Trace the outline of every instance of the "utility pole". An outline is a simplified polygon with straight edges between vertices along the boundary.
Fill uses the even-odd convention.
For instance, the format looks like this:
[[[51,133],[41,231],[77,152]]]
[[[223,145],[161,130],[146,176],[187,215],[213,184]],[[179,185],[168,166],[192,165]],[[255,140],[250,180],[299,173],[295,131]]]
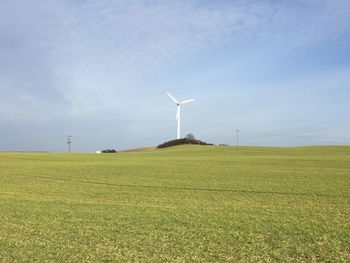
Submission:
[[[239,142],[239,134],[240,130],[238,129],[236,129],[236,149],[238,152]]]
[[[72,143],[71,138],[73,136],[67,135],[67,139],[68,149],[69,154],[71,152],[70,145]]]

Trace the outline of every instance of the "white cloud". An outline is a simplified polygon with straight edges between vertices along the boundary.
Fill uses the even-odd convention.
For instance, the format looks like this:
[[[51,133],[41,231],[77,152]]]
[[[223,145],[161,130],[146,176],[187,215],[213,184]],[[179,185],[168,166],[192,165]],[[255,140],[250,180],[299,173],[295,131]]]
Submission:
[[[67,105],[62,95],[56,88],[57,77],[52,58],[52,53],[54,50],[54,45],[59,27],[59,13],[63,13],[64,7],[57,1],[41,1],[29,0],[24,2],[10,1],[1,1],[0,9],[0,109],[2,112],[1,120],[12,121],[40,118],[43,116],[56,116],[56,110]]]
[[[198,6],[193,2],[157,2],[150,4],[140,1],[133,1],[132,3],[103,1],[90,1],[86,5],[77,7],[75,15],[69,25],[70,32],[63,40],[63,48],[68,52],[72,52],[73,61],[81,67],[87,66],[95,68],[103,65],[112,66],[116,72],[132,70],[144,71],[147,66],[152,67],[180,55],[185,54],[225,42],[232,38],[233,33],[247,29],[257,22],[256,18],[244,11],[242,7],[229,5],[229,9],[225,9],[225,5]]]
[[[99,71],[107,72],[121,77],[129,78],[134,75],[141,76],[174,61],[179,57],[193,56],[202,51],[208,51],[212,48],[219,48],[224,45],[234,46],[243,39],[248,47],[269,46],[273,49],[279,49],[284,52],[291,48],[301,48],[308,44],[312,45],[326,39],[335,38],[347,31],[350,20],[350,4],[346,1],[304,1],[291,4],[267,1],[218,1],[203,4],[199,1],[124,1],[90,0],[76,7],[65,21],[66,27],[61,37],[61,41],[57,48],[58,54],[62,59],[63,67],[73,74],[89,74]]]

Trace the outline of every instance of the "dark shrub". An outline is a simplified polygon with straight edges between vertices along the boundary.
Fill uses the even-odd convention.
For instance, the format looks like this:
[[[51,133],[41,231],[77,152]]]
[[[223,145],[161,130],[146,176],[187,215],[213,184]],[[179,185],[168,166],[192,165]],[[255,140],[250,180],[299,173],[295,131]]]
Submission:
[[[117,151],[113,149],[105,149],[107,150],[102,150],[101,153],[117,153]]]
[[[166,142],[157,146],[157,148],[163,148],[175,146],[180,145],[188,144],[205,145],[213,145],[199,140],[193,140],[185,138],[181,138],[183,139],[177,139]]]

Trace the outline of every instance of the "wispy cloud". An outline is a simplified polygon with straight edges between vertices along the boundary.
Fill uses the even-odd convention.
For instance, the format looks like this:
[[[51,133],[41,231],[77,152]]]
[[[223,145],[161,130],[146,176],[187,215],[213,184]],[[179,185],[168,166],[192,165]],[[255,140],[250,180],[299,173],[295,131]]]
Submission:
[[[1,94],[0,105],[1,111],[6,114],[1,117],[7,119],[25,118],[25,116],[34,118],[36,114],[41,114],[43,107],[48,114],[58,104],[65,104],[64,98],[57,88],[56,85],[57,78],[52,55],[56,38],[56,33],[59,26],[59,16],[54,10],[60,11],[64,8],[55,1],[50,2],[30,0],[25,2],[20,3],[16,1],[2,1],[0,9],[0,57],[0,96]]]
[[[77,5],[72,9],[69,17],[65,19],[66,27],[57,48],[58,55],[61,59],[61,70],[66,74],[75,76],[84,75],[90,77],[93,84],[95,78],[99,81],[107,78],[106,82],[113,83],[134,80],[159,69],[175,61],[180,57],[185,58],[208,52],[215,48],[239,46],[243,44],[255,50],[258,46],[276,51],[280,50],[281,54],[291,52],[295,49],[307,49],[321,42],[349,32],[350,16],[350,4],[346,1],[303,1],[291,2],[255,1],[217,1],[213,2],[191,1],[182,2],[176,1],[94,1],[90,0]],[[81,77],[76,77],[74,90],[76,94],[89,94],[86,89],[93,90],[89,93],[94,97],[101,92],[100,87],[93,87],[80,82]],[[106,83],[104,87],[103,97],[116,91],[116,85]],[[74,100],[79,96],[71,96],[70,101]]]
[[[308,44],[319,43],[320,40],[333,38],[349,32],[350,16],[350,5],[348,1],[299,1],[293,2],[253,1],[217,1],[213,2],[199,1],[121,1],[91,0],[74,2],[29,0],[24,3],[13,1],[2,2],[1,15],[3,19],[1,23],[0,43],[2,59],[0,63],[2,90],[21,90],[27,93],[26,97],[45,97],[45,99],[66,100],[77,110],[83,102],[99,97],[106,99],[116,92],[123,94],[123,87],[115,87],[117,82],[123,86],[127,83],[159,69],[181,57],[192,57],[215,48],[244,44],[248,46],[259,45],[285,51],[291,48],[301,48]],[[134,83],[134,88],[127,89],[137,89],[138,83]]]
[[[217,1],[210,3],[198,1],[154,1],[150,2],[144,1],[87,1],[73,10],[71,19],[66,20],[67,27],[62,39],[63,49],[72,55],[72,61],[75,66],[97,68],[103,65],[113,68],[115,72],[126,71],[133,69],[144,71],[148,66],[153,67],[182,55],[191,55],[195,52],[223,45],[234,45],[244,38],[253,40],[266,45],[286,47],[298,47],[325,39],[334,38],[345,33],[349,33],[348,25],[350,21],[350,3],[346,1],[300,1],[292,2],[252,1],[248,2],[234,1]]]
[[[81,67],[90,66],[94,68],[102,66],[112,67],[115,72],[121,72],[130,70],[147,71],[147,68],[156,66],[180,55],[189,55],[193,52],[212,46],[217,46],[233,38],[234,33],[247,30],[259,21],[256,17],[248,13],[246,8],[238,5],[219,4],[201,5],[193,1],[184,2],[172,1],[155,1],[151,3],[144,1],[119,2],[101,1],[88,1],[86,5],[76,7],[76,13],[70,23],[68,33],[63,40],[64,49],[68,52],[72,52],[73,61]],[[224,8],[228,5],[229,10]]]

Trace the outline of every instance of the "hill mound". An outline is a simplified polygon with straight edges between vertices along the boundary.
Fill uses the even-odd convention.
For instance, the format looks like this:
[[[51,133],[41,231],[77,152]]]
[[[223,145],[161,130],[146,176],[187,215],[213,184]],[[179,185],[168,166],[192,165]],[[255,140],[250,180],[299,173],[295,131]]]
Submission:
[[[194,139],[183,138],[181,139],[177,139],[169,141],[166,142],[157,146],[157,148],[165,148],[175,146],[188,144],[203,145],[212,145],[214,144],[209,144],[200,140]]]

